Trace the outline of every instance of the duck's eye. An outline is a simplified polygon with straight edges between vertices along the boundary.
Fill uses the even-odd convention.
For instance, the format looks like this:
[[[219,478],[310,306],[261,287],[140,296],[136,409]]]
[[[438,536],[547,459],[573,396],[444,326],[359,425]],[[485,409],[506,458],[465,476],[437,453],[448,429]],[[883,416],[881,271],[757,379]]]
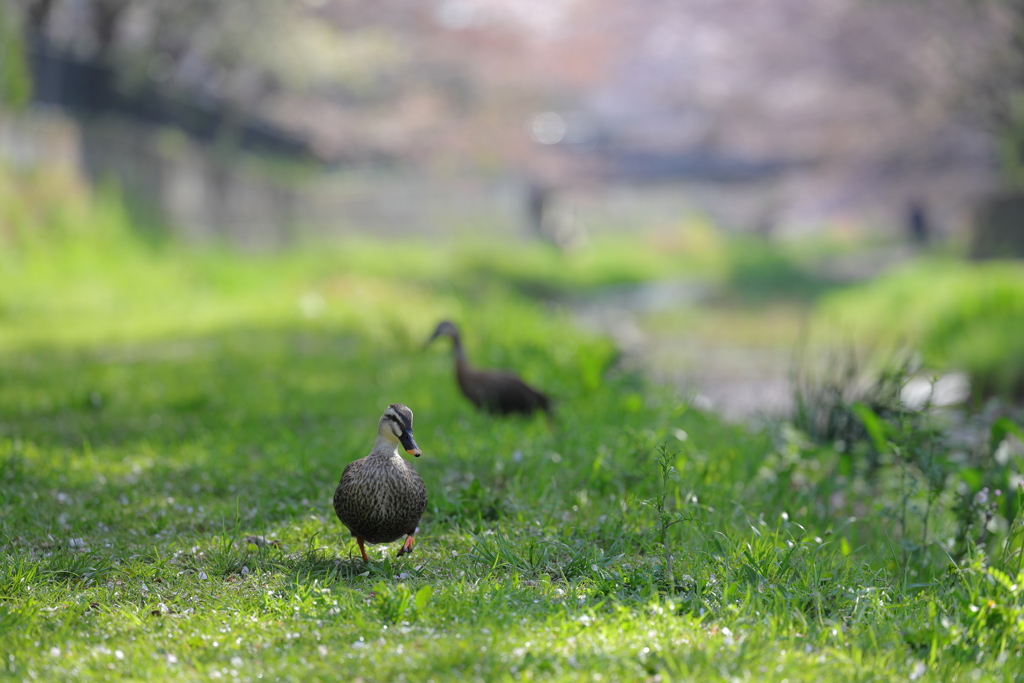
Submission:
[[[396,437],[400,437],[403,432],[403,428],[400,422],[396,417],[392,415],[388,415],[390,425],[393,433]]]

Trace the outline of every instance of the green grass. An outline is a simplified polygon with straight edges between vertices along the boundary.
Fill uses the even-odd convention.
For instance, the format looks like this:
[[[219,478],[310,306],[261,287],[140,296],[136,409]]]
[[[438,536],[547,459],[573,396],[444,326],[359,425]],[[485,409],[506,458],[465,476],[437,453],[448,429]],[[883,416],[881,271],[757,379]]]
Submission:
[[[963,370],[970,375],[975,396],[979,398],[995,395],[1024,398],[1024,271],[1018,263],[998,261],[971,263],[939,258],[917,260],[876,280],[826,297],[818,306],[817,316],[819,325],[838,329],[858,340],[890,347],[901,343],[921,351],[923,364],[934,370]]]
[[[885,467],[870,475],[858,455],[866,445],[815,445],[787,426],[755,434],[691,407],[671,392],[614,369],[615,350],[493,272],[493,262],[423,246],[356,245],[260,257],[144,245],[130,237],[114,196],[96,203],[82,197],[73,218],[31,218],[37,206],[8,198],[0,293],[0,678],[21,679],[466,680],[1021,680],[1024,616],[1020,571],[1019,528],[1008,502],[991,517],[995,530],[954,561],[955,493],[935,502],[923,534],[920,514],[930,494],[912,485],[925,474],[881,445]],[[367,566],[331,508],[332,491],[346,463],[369,452],[382,408],[397,400],[413,408],[423,457],[415,461],[431,496],[412,557],[395,560],[396,545],[374,548]],[[421,345],[441,316],[463,322],[469,354],[481,366],[514,367],[555,396],[558,419],[498,419],[476,413],[456,392],[448,351]],[[594,286],[623,277],[598,263],[571,276]],[[534,270],[534,280],[556,282],[565,275],[555,260]]]

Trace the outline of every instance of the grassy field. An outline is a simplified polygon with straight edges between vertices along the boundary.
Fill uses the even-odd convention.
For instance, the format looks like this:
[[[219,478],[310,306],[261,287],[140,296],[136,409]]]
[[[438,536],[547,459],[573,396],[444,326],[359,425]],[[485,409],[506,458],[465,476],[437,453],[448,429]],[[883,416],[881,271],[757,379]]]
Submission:
[[[969,263],[949,258],[926,258],[902,266],[874,281],[825,297],[818,308],[819,323],[843,330],[852,337],[889,347],[900,344],[910,345],[921,351],[923,363],[935,370],[957,369],[969,373],[977,402],[992,395],[1024,398],[1024,271],[1016,261]]]
[[[1016,473],[1022,457],[1015,424],[999,420],[978,453],[954,449],[931,417],[851,405],[866,428],[856,440],[819,443],[784,423],[755,434],[689,406],[674,393],[616,369],[612,345],[575,328],[563,314],[533,299],[524,282],[579,288],[666,274],[720,277],[729,269],[694,270],[638,248],[620,263],[596,248],[570,264],[526,246],[512,267],[478,251],[364,243],[260,258],[147,244],[132,237],[114,196],[46,203],[47,183],[35,182],[4,197],[0,301],[0,677],[15,680],[532,680],[927,681],[1024,680],[1024,582]],[[331,510],[331,495],[345,464],[369,452],[381,411],[395,400],[413,408],[423,457],[415,461],[431,496],[412,557],[395,560],[397,545],[373,548],[368,566]],[[462,322],[470,356],[480,365],[515,368],[556,397],[557,419],[500,419],[480,415],[456,392],[448,350],[421,344],[442,316]]]

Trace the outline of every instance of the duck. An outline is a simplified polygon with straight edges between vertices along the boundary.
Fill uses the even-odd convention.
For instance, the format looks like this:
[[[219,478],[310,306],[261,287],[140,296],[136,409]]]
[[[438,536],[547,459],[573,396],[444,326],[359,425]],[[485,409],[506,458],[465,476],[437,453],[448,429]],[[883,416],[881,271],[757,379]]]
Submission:
[[[539,409],[551,417],[551,402],[548,396],[527,384],[515,373],[498,370],[483,370],[474,368],[468,363],[458,330],[452,322],[445,320],[440,322],[427,342],[427,346],[440,336],[448,336],[452,340],[455,363],[455,370],[457,382],[462,393],[476,408],[495,414],[507,415],[516,413],[528,415]]]
[[[376,440],[369,455],[349,463],[344,470],[334,495],[333,505],[338,518],[348,529],[356,540],[364,562],[370,563],[364,545],[391,543],[405,535],[406,539],[396,555],[400,558],[412,552],[415,533],[428,501],[426,488],[422,479],[413,467],[398,451],[400,445],[409,455],[420,457],[422,453],[413,436],[413,412],[405,404],[393,403],[386,408],[379,421]]]

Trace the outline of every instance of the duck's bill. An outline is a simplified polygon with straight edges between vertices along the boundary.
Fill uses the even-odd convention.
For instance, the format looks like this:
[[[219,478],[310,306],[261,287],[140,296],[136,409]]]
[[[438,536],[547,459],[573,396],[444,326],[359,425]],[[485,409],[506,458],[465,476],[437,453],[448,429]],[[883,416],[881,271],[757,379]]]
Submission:
[[[406,432],[399,437],[400,442],[408,453],[417,457],[421,456],[421,451],[410,433]]]

